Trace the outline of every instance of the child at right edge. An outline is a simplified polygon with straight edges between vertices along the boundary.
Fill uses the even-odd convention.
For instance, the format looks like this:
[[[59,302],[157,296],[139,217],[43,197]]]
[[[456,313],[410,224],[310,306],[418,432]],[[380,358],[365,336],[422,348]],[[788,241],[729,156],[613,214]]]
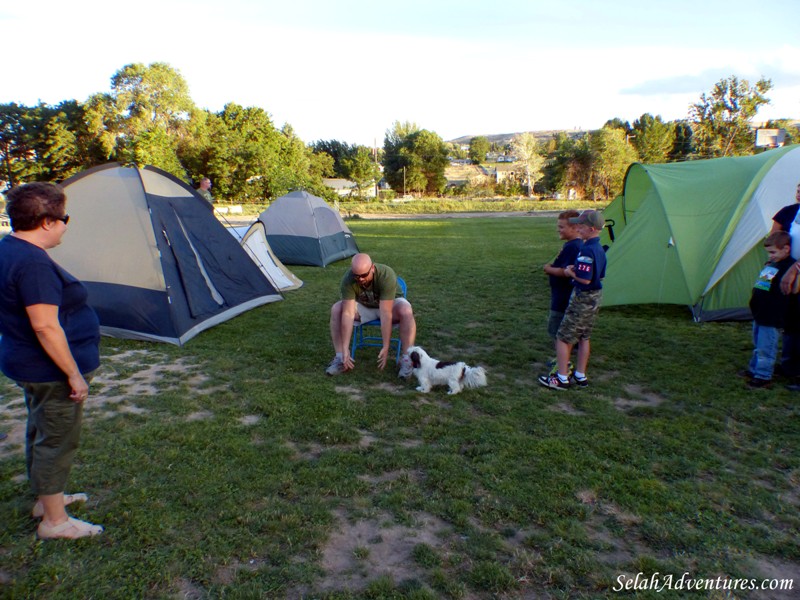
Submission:
[[[770,385],[778,350],[778,341],[785,323],[789,297],[783,294],[780,288],[780,280],[795,261],[791,257],[791,238],[788,232],[778,231],[769,235],[763,243],[768,255],[768,261],[763,267],[753,288],[750,303],[750,308],[753,315],[753,336],[754,350],[747,370],[743,374],[748,377],[747,385],[752,388],[763,388]]]

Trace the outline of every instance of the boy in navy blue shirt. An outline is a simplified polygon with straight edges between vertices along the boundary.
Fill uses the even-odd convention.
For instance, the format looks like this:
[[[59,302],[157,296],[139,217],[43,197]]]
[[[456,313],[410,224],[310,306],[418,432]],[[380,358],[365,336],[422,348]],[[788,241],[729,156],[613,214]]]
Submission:
[[[558,390],[569,389],[571,382],[581,387],[588,387],[588,380],[586,374],[590,352],[590,335],[599,310],[602,297],[602,279],[605,275],[606,261],[605,252],[600,243],[599,236],[605,224],[605,220],[600,212],[592,210],[585,210],[577,218],[570,218],[569,222],[578,225],[583,244],[574,265],[565,269],[566,274],[571,278],[574,288],[565,316],[558,330],[556,343],[557,361],[557,373],[542,375],[537,379],[541,385]],[[575,371],[570,380],[568,362],[572,349],[577,343],[578,351]]]
[[[548,275],[551,292],[550,308],[547,325],[547,330],[555,345],[557,333],[566,311],[573,289],[572,280],[566,273],[566,267],[573,265],[583,244],[577,225],[569,223],[569,219],[580,216],[577,210],[568,210],[559,214],[557,221],[557,229],[559,237],[564,243],[559,253],[553,261],[544,265],[543,270]],[[551,362],[552,370],[551,374],[556,372],[556,359]]]

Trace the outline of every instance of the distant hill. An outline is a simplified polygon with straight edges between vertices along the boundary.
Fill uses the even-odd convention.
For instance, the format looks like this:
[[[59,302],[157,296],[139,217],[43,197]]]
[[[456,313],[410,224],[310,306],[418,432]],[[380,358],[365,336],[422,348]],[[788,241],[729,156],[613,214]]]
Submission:
[[[490,143],[496,143],[501,145],[510,143],[514,137],[524,132],[517,132],[515,133],[491,134],[484,134],[466,135],[450,140],[451,143],[464,144],[469,144],[472,138],[480,136],[486,137]],[[562,132],[572,137],[579,137],[587,132],[580,130],[544,130],[542,131],[530,131],[529,133],[533,134],[535,138],[540,141],[550,140],[557,134]]]
[[[464,144],[469,144],[472,138],[479,136],[484,136],[492,143],[503,145],[510,143],[516,136],[524,132],[518,132],[514,133],[490,134],[482,134],[466,135],[450,140],[451,143]],[[588,131],[580,130],[542,130],[538,131],[530,131],[539,142],[552,139],[555,135],[562,132],[574,138],[582,137]],[[795,129],[800,131],[800,120],[791,119],[787,119],[787,130]],[[752,129],[765,128],[768,123],[762,122],[752,121],[750,125]],[[792,131],[793,136],[798,134]]]

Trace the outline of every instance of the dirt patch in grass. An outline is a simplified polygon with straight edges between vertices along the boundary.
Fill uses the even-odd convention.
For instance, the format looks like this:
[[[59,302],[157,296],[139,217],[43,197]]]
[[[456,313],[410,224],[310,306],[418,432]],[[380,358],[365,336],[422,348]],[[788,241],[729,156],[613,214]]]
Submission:
[[[362,390],[354,386],[335,386],[334,391],[337,393],[342,394],[348,396],[352,400],[359,402],[365,402],[365,396]]]
[[[342,510],[334,513],[335,521],[334,529],[322,551],[321,566],[325,573],[315,586],[316,591],[331,592],[341,590],[358,591],[380,577],[388,577],[398,584],[405,581],[422,579],[423,571],[414,558],[414,548],[424,543],[435,550],[443,548],[452,529],[442,520],[429,514],[417,514],[413,526],[398,525],[389,514],[379,514],[367,519],[350,520]]]
[[[422,479],[422,475],[420,472],[410,471],[404,469],[383,473],[375,476],[369,475],[359,475],[358,479],[374,485],[395,481],[401,479],[406,479],[412,481],[418,481]]]
[[[379,441],[379,438],[367,431],[359,430],[361,437],[358,443],[358,448],[367,448],[373,444]]]
[[[399,385],[386,382],[382,382],[373,387],[378,390],[387,392],[393,395],[405,395],[409,390],[404,386]]]
[[[561,402],[554,405],[547,407],[551,411],[570,415],[575,416],[585,416],[586,413],[576,408],[570,404],[565,402]]]
[[[322,453],[326,450],[326,447],[318,443],[307,443],[299,444],[292,441],[286,441],[284,445],[292,452],[292,460],[298,460],[313,461],[318,459]]]
[[[614,400],[614,405],[618,410],[625,411],[636,408],[645,407],[656,407],[667,400],[658,394],[646,390],[640,386],[632,384],[623,385],[623,390],[633,398],[618,398]]]
[[[91,383],[89,395],[84,407],[84,420],[111,418],[120,414],[147,414],[147,409],[136,404],[138,399],[152,397],[170,390],[189,388],[196,395],[209,395],[221,389],[205,385],[211,379],[203,372],[202,367],[185,358],[171,359],[161,352],[145,350],[133,350],[102,357],[102,363]],[[8,419],[1,422],[8,437],[0,443],[0,457],[4,458],[24,453],[27,412],[24,402],[24,395],[20,388],[10,383],[0,387],[0,410]],[[191,414],[187,419],[207,418],[214,415],[205,412]]]
[[[589,508],[590,513],[584,524],[588,538],[601,544],[607,549],[599,554],[601,561],[611,565],[617,565],[626,563],[639,556],[652,554],[651,549],[637,539],[626,536],[622,537],[612,533],[607,526],[607,520],[612,519],[622,526],[622,530],[626,532],[631,531],[631,527],[641,523],[641,518],[622,509],[614,503],[602,501],[593,489],[585,489],[577,492],[576,497],[583,504]]]
[[[179,579],[175,585],[178,591],[177,598],[184,600],[200,600],[205,597],[205,593],[202,588],[191,581],[183,578]]]
[[[210,419],[214,417],[214,413],[210,411],[196,411],[186,416],[186,421],[190,421],[188,422]]]

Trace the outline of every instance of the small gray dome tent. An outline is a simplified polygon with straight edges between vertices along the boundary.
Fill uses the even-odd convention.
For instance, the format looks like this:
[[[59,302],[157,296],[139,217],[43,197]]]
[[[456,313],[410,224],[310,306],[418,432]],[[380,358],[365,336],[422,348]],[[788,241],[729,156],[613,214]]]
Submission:
[[[237,242],[214,217],[211,206],[189,186],[175,177],[155,167],[129,168],[113,163],[94,168],[69,178],[62,185],[66,193],[70,223],[61,245],[49,251],[56,261],[85,284],[89,293],[89,303],[97,312],[103,334],[117,337],[166,342],[181,345],[200,332],[257,306],[283,299],[281,295]]]
[[[358,251],[355,238],[337,211],[331,208],[323,199],[303,191],[295,191],[276,199],[258,218],[264,225],[269,245],[276,256],[285,264],[296,265],[325,266],[333,262],[355,255]]]

